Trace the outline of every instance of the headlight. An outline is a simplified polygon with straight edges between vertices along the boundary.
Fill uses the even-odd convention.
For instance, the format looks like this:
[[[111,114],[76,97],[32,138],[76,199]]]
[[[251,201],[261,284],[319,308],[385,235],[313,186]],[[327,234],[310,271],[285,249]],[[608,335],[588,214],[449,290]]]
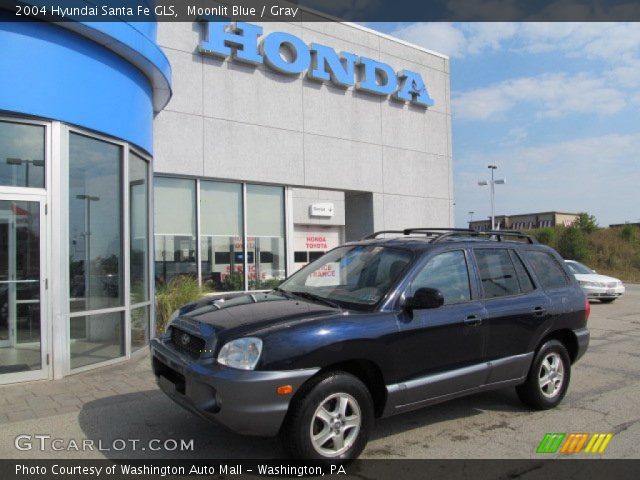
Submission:
[[[600,282],[584,281],[579,281],[579,284],[583,286],[590,287],[602,287],[605,285]]]
[[[254,337],[246,337],[228,342],[223,346],[218,355],[217,361],[221,364],[229,367],[246,370],[253,370],[255,367],[260,357],[262,349],[262,340]]]

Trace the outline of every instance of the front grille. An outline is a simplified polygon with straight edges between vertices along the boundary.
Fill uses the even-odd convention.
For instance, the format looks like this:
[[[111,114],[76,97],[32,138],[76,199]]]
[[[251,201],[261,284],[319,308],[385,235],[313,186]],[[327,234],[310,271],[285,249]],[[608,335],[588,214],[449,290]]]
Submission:
[[[203,339],[195,336],[185,331],[175,327],[171,327],[171,339],[174,346],[177,350],[187,354],[195,359],[199,358],[205,347],[206,343]]]

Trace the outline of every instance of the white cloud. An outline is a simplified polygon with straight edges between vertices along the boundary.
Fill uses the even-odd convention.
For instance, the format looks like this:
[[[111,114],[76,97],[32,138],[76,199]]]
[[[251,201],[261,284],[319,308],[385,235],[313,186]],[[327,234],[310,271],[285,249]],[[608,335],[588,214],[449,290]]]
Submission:
[[[464,33],[450,23],[442,22],[436,23],[414,23],[393,32],[393,35],[415,44],[447,55],[451,57],[460,57],[464,55],[468,47]]]
[[[538,76],[511,79],[485,87],[478,88],[454,95],[452,102],[453,113],[458,119],[477,120],[490,120],[501,119],[505,114],[518,105],[527,104],[538,111],[535,115],[539,118],[557,118],[571,113],[614,114],[623,109],[627,103],[624,92],[609,86],[605,79],[584,73],[569,75],[561,73],[549,73]]]

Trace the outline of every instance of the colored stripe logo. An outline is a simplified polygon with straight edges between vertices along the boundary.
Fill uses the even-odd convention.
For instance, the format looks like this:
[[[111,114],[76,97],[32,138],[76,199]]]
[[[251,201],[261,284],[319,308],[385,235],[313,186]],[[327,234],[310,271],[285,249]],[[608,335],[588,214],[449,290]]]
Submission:
[[[594,433],[592,434],[583,432],[563,433],[554,432],[552,433],[546,433],[536,450],[537,454],[552,454],[556,453],[567,454],[577,454],[581,452],[595,454],[603,454],[609,443],[613,437],[613,433]]]

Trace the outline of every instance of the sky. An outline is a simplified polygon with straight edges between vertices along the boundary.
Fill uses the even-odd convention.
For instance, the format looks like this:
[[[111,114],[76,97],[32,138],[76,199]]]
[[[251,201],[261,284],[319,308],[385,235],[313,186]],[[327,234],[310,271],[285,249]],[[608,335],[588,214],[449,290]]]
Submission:
[[[496,178],[506,178],[506,185],[496,185],[496,215],[549,211],[586,212],[595,215],[600,225],[640,221],[640,23],[374,23],[366,26],[450,56],[455,204],[455,222],[458,227],[466,226],[472,210],[474,219],[488,218],[490,214],[489,187],[478,186],[478,181],[490,178],[489,164],[497,164]]]

